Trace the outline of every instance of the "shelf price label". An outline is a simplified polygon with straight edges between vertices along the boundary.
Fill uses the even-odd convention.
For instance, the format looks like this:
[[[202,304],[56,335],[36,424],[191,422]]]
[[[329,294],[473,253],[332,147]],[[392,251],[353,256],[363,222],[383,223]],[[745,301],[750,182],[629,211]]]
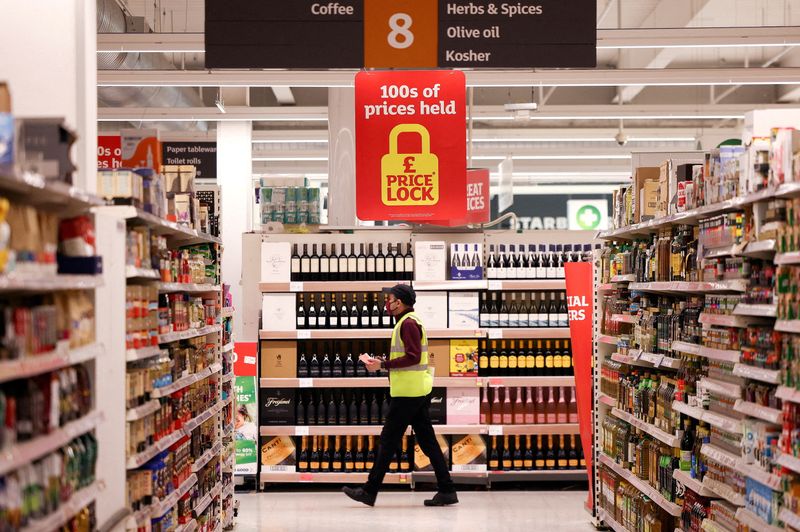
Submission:
[[[297,339],[310,339],[311,337],[311,331],[309,330],[298,330],[297,333]]]
[[[289,287],[289,291],[295,293],[300,293],[304,291],[304,287],[303,282],[290,282]]]
[[[295,436],[309,436],[310,432],[309,431],[309,427],[307,426],[296,426],[295,429]]]
[[[502,436],[503,434],[503,426],[501,425],[489,425],[488,430],[488,434],[491,436]]]
[[[313,388],[313,379],[311,378],[300,378],[298,384],[299,388]]]

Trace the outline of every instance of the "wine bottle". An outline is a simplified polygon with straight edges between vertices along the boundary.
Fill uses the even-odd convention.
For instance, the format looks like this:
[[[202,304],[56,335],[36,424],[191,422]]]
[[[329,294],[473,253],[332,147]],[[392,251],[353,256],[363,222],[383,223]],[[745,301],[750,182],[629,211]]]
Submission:
[[[508,309],[509,317],[509,322],[508,327],[515,328],[519,328],[520,326],[519,308],[517,307],[516,298],[516,293],[512,292],[511,295],[511,303]]]
[[[479,318],[479,327],[484,328],[489,327],[488,322],[488,307],[486,301],[486,292],[480,292]]]
[[[569,326],[568,313],[567,305],[566,304],[565,293],[561,292],[560,294],[558,312],[558,327],[565,328]]]
[[[557,279],[557,264],[558,260],[555,255],[554,246],[549,244],[548,249],[547,278],[550,279]]]
[[[553,439],[552,435],[548,435],[547,450],[545,454],[545,469],[552,470],[556,468],[556,459],[554,447]]]
[[[505,425],[509,425],[513,424],[514,419],[513,412],[513,407],[510,396],[510,388],[503,388],[504,396],[502,407],[502,423]]]
[[[326,411],[326,425],[336,425],[338,421],[338,408],[335,399],[335,394],[332,390],[329,395],[329,400],[327,404]]]
[[[513,462],[513,469],[516,471],[523,471],[523,454],[520,442],[520,435],[515,435],[514,445]]]
[[[336,244],[332,242],[330,253],[328,257],[329,276],[329,280],[335,282],[340,281],[339,270],[340,257],[338,255],[336,249]]]
[[[536,364],[536,360],[535,353],[533,347],[533,340],[528,340],[528,348],[525,356],[526,360],[526,370],[525,375],[529,376],[533,376],[537,375]]]
[[[509,341],[508,361],[508,365],[506,375],[510,376],[514,376],[518,375],[518,358],[517,353],[515,349],[515,341]]]
[[[527,471],[533,470],[534,466],[534,453],[532,447],[532,442],[531,435],[526,435],[525,444],[525,450],[523,458],[523,469]]]
[[[350,253],[347,257],[347,267],[348,277],[347,277],[349,281],[361,280],[360,273],[358,266],[358,258],[355,254],[355,244],[351,243],[350,248]]]
[[[382,298],[380,298],[380,303],[378,307],[381,317],[381,328],[392,328],[392,315],[385,310],[385,305],[387,297],[384,293]]]
[[[493,387],[493,399],[491,409],[491,424],[496,425],[501,425],[503,421],[502,405],[500,401],[500,396],[499,387]]]
[[[525,423],[525,406],[522,400],[522,393],[521,388],[516,388],[516,398],[514,403],[513,412],[513,424],[520,424],[520,425]]]
[[[562,423],[566,424],[569,420],[568,406],[566,400],[566,388],[562,387],[559,387],[559,399],[557,405],[557,423]]]
[[[524,424],[536,424],[536,419],[535,406],[533,400],[532,393],[532,389],[530,386],[526,388],[526,398],[524,408]]]
[[[538,318],[537,320],[539,328],[545,328],[549,326],[549,320],[548,311],[545,299],[545,294],[543,293],[541,294],[540,303],[538,309]]]
[[[545,249],[544,245],[539,245],[538,253],[536,260],[536,279],[547,279],[547,258],[544,249]]]
[[[411,459],[408,450],[408,437],[404,435],[402,441],[401,453],[400,458],[400,471],[405,473],[411,471]]]
[[[301,281],[306,281],[310,280],[310,274],[311,266],[310,264],[311,258],[308,254],[308,248],[307,244],[303,244],[303,253],[300,258],[300,275],[299,277]]]
[[[316,425],[325,425],[327,421],[327,412],[326,405],[324,401],[324,397],[321,391],[318,395],[316,405]]]
[[[519,306],[518,311],[518,315],[519,327],[528,328],[534,326],[530,323],[529,310],[529,306],[526,300],[526,292],[522,292]]]
[[[492,350],[489,357],[489,376],[497,376],[499,373],[499,355],[497,351],[497,341],[493,339],[492,344]]]
[[[537,256],[535,253],[535,245],[529,245],[528,248],[527,262],[527,266],[525,276],[528,279],[536,279],[537,273],[538,263]]]
[[[358,359],[358,355],[366,350],[362,349],[357,352],[355,360],[355,371],[357,377],[367,377],[368,373],[366,367],[364,363]]]
[[[370,326],[373,328],[379,328],[382,326],[381,319],[381,314],[378,305],[378,295],[379,294],[375,293],[372,299],[372,309],[370,319]]]
[[[370,328],[371,325],[370,314],[368,306],[368,296],[365,292],[363,295],[362,307],[361,312],[359,318],[360,328]]]
[[[376,393],[373,393],[372,397],[369,404],[369,425],[380,425],[380,407],[377,401]]]
[[[536,424],[547,424],[547,416],[546,412],[547,406],[544,400],[543,393],[543,387],[537,387],[536,414]]]
[[[356,396],[354,392],[350,392],[350,399],[348,403],[348,411],[347,415],[348,419],[348,423],[352,425],[359,425],[360,423],[358,411],[358,406],[356,402]]]
[[[344,365],[344,376],[349,378],[350,377],[355,377],[356,375],[355,367],[355,363],[352,356],[352,353],[348,353],[345,360]]]
[[[557,245],[557,257],[558,257],[556,265],[556,279],[565,279],[565,269],[564,267],[565,257],[562,245]]]
[[[516,262],[516,249],[515,245],[509,245],[509,254],[507,255],[506,272],[506,279],[517,279],[518,266]]]
[[[490,404],[488,398],[488,387],[486,384],[481,391],[481,398],[479,420],[479,424],[484,425],[490,424],[491,420],[491,409]]]
[[[546,376],[547,372],[545,362],[545,357],[544,352],[542,348],[542,341],[537,339],[537,349],[535,359],[536,376]]]
[[[302,352],[298,361],[297,368],[297,372],[298,378],[309,378],[309,366],[304,352]]]
[[[334,438],[334,450],[332,455],[331,468],[332,472],[343,472],[343,466],[341,452],[340,436],[336,435]]]
[[[321,365],[321,378],[332,378],[332,366],[331,362],[327,353],[325,353],[322,360]]]
[[[294,243],[290,264],[290,281],[300,281],[301,269],[301,258],[298,252],[298,245]]]
[[[307,328],[312,329],[316,329],[318,324],[317,319],[317,312],[314,294],[310,294],[310,301],[306,318]]]
[[[338,378],[344,377],[344,366],[343,362],[339,353],[337,352],[334,359],[333,364],[333,371],[332,373],[333,377]]]
[[[497,279],[497,265],[495,253],[495,246],[490,244],[489,251],[487,260],[486,273],[487,279],[492,280]]]
[[[578,415],[578,411],[576,399],[576,389],[574,386],[570,388],[570,400],[568,406],[568,422],[570,423],[577,424],[579,421]]]
[[[332,292],[331,297],[331,302],[330,307],[328,311],[328,327],[331,329],[338,329],[340,325],[339,322],[339,313],[338,308],[336,302],[336,294]]]
[[[565,447],[565,443],[564,436],[562,433],[559,437],[559,446],[556,458],[557,463],[556,464],[557,469],[561,470],[565,470],[569,468],[567,453]]]
[[[357,472],[363,472],[366,466],[366,462],[362,439],[361,436],[356,436],[356,452],[354,462],[354,470]]]
[[[365,467],[366,470],[370,470],[374,467],[375,456],[374,443],[373,436],[368,436],[368,447],[366,456]]]
[[[301,441],[301,450],[298,456],[297,464],[297,468],[298,472],[304,472],[308,471],[309,467],[309,458],[307,444],[307,436],[302,436]]]
[[[349,281],[349,263],[345,245],[343,242],[338,256],[338,281]]]
[[[320,465],[320,471],[325,472],[330,471],[331,463],[332,459],[330,450],[329,445],[329,436],[322,436],[323,442],[323,451],[321,456]]]
[[[327,315],[328,310],[326,304],[325,298],[325,294],[321,294],[321,301],[319,309],[317,315],[317,327],[321,329],[327,329],[328,327]]]
[[[344,459],[344,468],[345,472],[354,472],[355,468],[355,462],[354,457],[352,451],[351,440],[351,436],[347,435],[346,438],[346,443]]]
[[[498,326],[502,328],[509,328],[509,309],[505,300],[504,294],[501,292],[501,303],[499,313],[499,322]]]
[[[548,311],[548,322],[547,327],[555,328],[559,326],[558,323],[559,319],[558,314],[558,309],[556,303],[555,293],[551,293]]]
[[[317,252],[317,245],[313,243],[312,248],[312,253],[310,257],[309,264],[309,281],[320,281],[320,258]]]
[[[389,394],[384,392],[381,405],[380,414],[380,421],[379,419],[380,424],[385,424],[388,415],[389,409]]]
[[[305,299],[303,294],[298,294],[298,303],[296,317],[296,325],[298,330],[307,328],[307,319],[305,311]]]
[[[347,305],[347,294],[342,294],[342,303],[340,309],[338,313],[339,327],[343,329],[347,329],[351,327],[350,322],[350,316],[348,312]]]
[[[578,453],[576,447],[576,439],[573,433],[570,437],[570,444],[568,454],[568,468],[573,470],[579,468],[579,462]]]
[[[502,458],[502,471],[509,471],[513,469],[513,463],[512,456],[509,443],[509,435],[504,435],[503,451]]]
[[[526,376],[529,374],[527,364],[527,358],[524,345],[524,343],[521,339],[518,344],[518,348],[516,352],[517,356],[517,375],[522,376]]]
[[[545,366],[545,374],[548,376],[553,376],[554,372],[553,355],[551,349],[551,344],[548,339],[545,343],[545,350],[544,354]]]
[[[327,246],[323,242],[321,253],[319,257],[319,280],[323,282],[330,281],[330,261],[329,257],[327,253]]]
[[[506,376],[508,373],[508,354],[506,350],[506,342],[504,339],[501,343],[501,348],[498,360],[498,375],[502,376]]]
[[[414,256],[412,250],[411,244],[409,242],[407,245],[407,251],[404,257],[404,267],[406,275],[405,280],[413,280],[414,276]]]
[[[368,246],[368,253],[365,260],[366,278],[368,280],[376,280],[376,257],[373,250],[373,245],[371,242]]]
[[[378,252],[375,258],[375,276],[376,280],[386,280],[386,257],[383,253],[382,249],[382,245],[380,242],[378,245]]]
[[[364,243],[361,243],[359,253],[357,257],[357,263],[356,267],[357,275],[356,280],[363,280],[367,278],[369,274],[367,271],[367,258],[365,252],[365,247]]]
[[[359,315],[357,307],[357,295],[353,293],[352,298],[352,304],[349,315],[349,322],[350,328],[360,328],[361,326]]]
[[[320,461],[321,459],[318,445],[319,437],[317,436],[313,436],[313,439],[311,457],[309,463],[309,472],[320,472]]]
[[[560,349],[560,341],[555,339],[555,345],[553,353],[553,375],[558,376],[563,375],[563,370],[561,366],[562,362],[562,357]]]
[[[492,437],[488,463],[488,469],[491,471],[496,471],[500,470],[499,454],[497,447],[497,436],[493,435]]]
[[[391,261],[387,255],[386,268],[386,275],[389,280],[405,280],[405,267],[402,254],[401,243],[398,242],[396,246],[392,251]]]
[[[497,293],[492,291],[491,296],[491,303],[489,308],[488,323],[488,327],[493,328],[500,327],[500,311],[497,302]]]
[[[572,360],[571,345],[569,340],[565,340],[565,347],[562,353],[562,368],[564,372],[564,375],[573,375]]]
[[[548,398],[547,402],[545,406],[546,416],[546,424],[553,424],[557,423],[557,409],[555,399],[555,394],[554,387],[548,387]]]
[[[537,447],[534,462],[534,466],[536,470],[544,470],[546,467],[545,453],[544,451],[542,435],[537,435]]]
[[[313,393],[309,393],[306,404],[305,415],[305,423],[308,425],[317,425],[317,405],[314,398]]]
[[[500,244],[499,249],[499,261],[497,265],[496,272],[496,279],[507,279],[507,258],[505,252],[505,246]]]

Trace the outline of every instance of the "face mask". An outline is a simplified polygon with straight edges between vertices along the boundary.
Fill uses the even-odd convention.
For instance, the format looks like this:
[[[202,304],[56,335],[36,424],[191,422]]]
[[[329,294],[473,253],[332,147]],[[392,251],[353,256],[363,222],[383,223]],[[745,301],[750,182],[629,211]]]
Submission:
[[[393,312],[392,308],[391,307],[391,302],[387,300],[385,303],[385,309],[388,314],[392,314]]]

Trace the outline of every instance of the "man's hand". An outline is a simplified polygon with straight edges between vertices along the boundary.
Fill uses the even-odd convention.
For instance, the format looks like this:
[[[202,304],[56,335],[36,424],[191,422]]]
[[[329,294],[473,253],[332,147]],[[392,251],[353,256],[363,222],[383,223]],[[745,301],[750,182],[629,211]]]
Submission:
[[[373,372],[378,371],[381,367],[381,360],[374,358],[367,354],[363,354],[358,358],[365,364],[367,371]]]

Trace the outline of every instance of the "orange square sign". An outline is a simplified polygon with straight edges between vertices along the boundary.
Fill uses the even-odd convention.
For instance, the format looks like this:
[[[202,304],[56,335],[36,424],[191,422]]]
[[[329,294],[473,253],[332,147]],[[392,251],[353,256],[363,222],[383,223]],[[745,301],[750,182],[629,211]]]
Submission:
[[[364,5],[364,67],[369,68],[437,68],[438,54],[438,3],[427,0],[365,0]]]

